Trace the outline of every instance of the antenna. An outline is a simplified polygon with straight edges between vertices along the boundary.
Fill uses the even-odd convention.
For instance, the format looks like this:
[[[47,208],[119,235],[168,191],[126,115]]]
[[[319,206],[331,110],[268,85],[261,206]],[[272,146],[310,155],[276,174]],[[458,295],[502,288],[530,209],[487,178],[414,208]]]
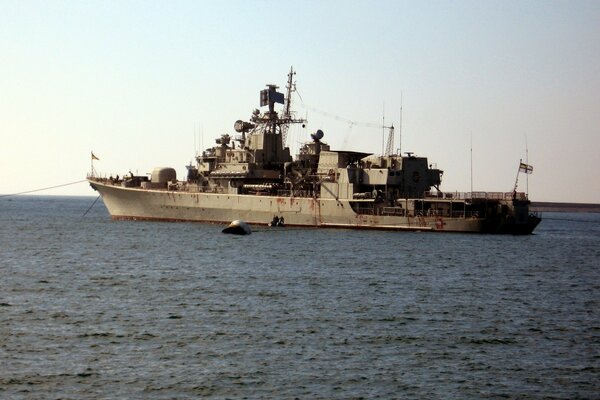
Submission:
[[[381,124],[377,123],[366,122],[354,121],[347,118],[343,117],[327,112],[323,111],[311,106],[302,103],[301,106],[307,110],[309,110],[323,116],[339,121],[346,123],[351,127],[357,126],[369,128],[382,128],[382,127]],[[389,126],[384,126],[383,128],[389,128]]]
[[[400,117],[399,136],[399,142],[398,151],[398,155],[400,155],[402,154],[401,149],[402,129],[403,108],[403,93],[401,90],[401,98]]]
[[[203,125],[200,121],[199,133],[200,135],[200,139],[201,151],[204,151],[203,137],[204,137],[203,129]]]
[[[292,93],[295,89],[295,84],[292,77],[296,74],[293,70],[293,66],[291,66],[290,71],[288,75],[288,79],[286,87],[287,91],[285,99],[284,111],[282,119],[287,120],[291,118],[291,101],[292,101],[291,97]],[[284,147],[286,146],[287,136],[289,125],[285,124],[281,126],[282,142],[282,146]]]
[[[288,132],[289,128],[289,124],[294,123],[305,123],[307,119],[296,119],[295,116],[296,113],[291,109],[292,95],[295,91],[297,94],[296,82],[294,81],[294,77],[296,73],[293,69],[292,65],[288,74],[288,78],[286,86],[287,91],[285,96],[283,100],[284,108],[283,113],[281,118],[279,118],[280,124],[280,130],[282,137],[282,147],[285,148],[286,146]],[[299,94],[298,95],[302,101]]]
[[[471,198],[473,195],[473,148],[472,133],[471,131],[470,142],[470,184]]]
[[[385,132],[385,101],[383,104],[383,108],[382,127],[382,153],[381,151],[382,157],[385,153],[384,152]]]

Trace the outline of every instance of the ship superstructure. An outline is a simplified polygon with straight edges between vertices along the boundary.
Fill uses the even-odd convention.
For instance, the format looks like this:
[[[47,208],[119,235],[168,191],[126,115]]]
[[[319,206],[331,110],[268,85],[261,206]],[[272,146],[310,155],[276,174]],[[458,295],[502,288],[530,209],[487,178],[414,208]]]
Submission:
[[[179,221],[227,222],[241,220],[254,224],[269,224],[275,219],[285,221],[285,225],[396,230],[417,230],[530,234],[540,221],[538,216],[529,212],[529,201],[526,194],[515,191],[507,193],[451,193],[440,190],[443,171],[432,166],[425,157],[418,157],[412,153],[379,155],[352,151],[334,151],[323,139],[325,134],[319,129],[311,135],[311,140],[303,144],[294,159],[284,142],[290,124],[304,124],[305,120],[296,118],[291,109],[291,97],[295,88],[294,73],[292,69],[288,76],[286,95],[277,91],[278,86],[270,85],[260,92],[260,106],[267,110],[255,109],[248,121],[237,120],[234,125],[235,135],[224,134],[217,138],[215,145],[196,157],[196,164],[187,166],[187,175],[184,180],[178,180],[174,168],[156,168],[149,177],[128,175],[122,180],[88,177],[92,187],[99,192],[113,218]],[[276,111],[276,104],[284,105],[280,113]]]

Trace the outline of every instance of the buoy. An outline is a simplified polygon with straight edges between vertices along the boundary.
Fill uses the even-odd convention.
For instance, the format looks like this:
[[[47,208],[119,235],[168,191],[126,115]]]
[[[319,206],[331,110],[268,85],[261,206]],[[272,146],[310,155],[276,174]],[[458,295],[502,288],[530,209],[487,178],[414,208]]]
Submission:
[[[222,230],[222,233],[231,234],[242,235],[246,235],[251,234],[251,229],[249,225],[245,222],[240,220],[233,220],[229,225],[229,226]]]

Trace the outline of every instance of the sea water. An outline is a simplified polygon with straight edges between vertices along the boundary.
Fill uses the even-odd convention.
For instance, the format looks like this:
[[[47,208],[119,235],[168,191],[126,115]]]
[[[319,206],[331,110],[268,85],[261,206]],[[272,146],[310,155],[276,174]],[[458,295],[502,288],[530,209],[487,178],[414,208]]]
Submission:
[[[0,399],[72,399],[309,398],[338,399],[381,398],[476,399],[480,398],[561,399],[600,398],[600,214],[547,213],[533,236],[516,236],[256,227],[250,236],[223,235],[219,224],[112,221],[100,200],[90,210],[94,197],[30,197],[0,197]]]

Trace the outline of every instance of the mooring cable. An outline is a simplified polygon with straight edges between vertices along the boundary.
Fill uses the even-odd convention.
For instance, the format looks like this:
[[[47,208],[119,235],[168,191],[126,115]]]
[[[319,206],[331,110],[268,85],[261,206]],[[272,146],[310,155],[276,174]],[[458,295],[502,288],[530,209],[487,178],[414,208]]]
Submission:
[[[88,181],[86,180],[80,180],[78,181],[64,184],[48,187],[31,190],[16,193],[0,195],[0,198],[6,197],[15,196],[32,193],[47,190],[58,188],[71,185],[77,184]]]
[[[92,208],[98,200],[99,198],[100,200],[100,195],[98,195],[98,196],[91,205],[85,212],[82,216],[81,218],[85,217],[87,214]]]

